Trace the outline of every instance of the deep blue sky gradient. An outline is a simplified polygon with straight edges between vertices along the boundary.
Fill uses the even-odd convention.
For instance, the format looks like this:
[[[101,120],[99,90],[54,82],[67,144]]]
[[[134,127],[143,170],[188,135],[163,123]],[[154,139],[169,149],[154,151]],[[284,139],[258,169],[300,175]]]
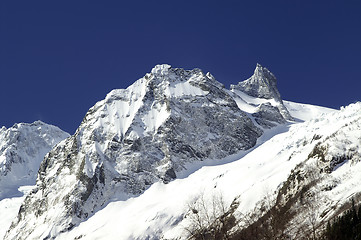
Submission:
[[[70,133],[75,131],[88,109],[114,88],[125,88],[151,70],[154,65],[164,63],[187,69],[198,68],[212,73],[217,80],[227,85],[244,80],[251,76],[257,62],[271,70],[278,79],[278,87],[283,99],[336,108],[360,100],[361,82],[360,74],[361,64],[361,0],[335,1],[232,1],[228,0],[220,1],[157,1],[141,0],[127,1],[24,1],[14,1],[0,1],[0,126],[10,127],[16,122],[32,122],[38,119],[56,125]]]

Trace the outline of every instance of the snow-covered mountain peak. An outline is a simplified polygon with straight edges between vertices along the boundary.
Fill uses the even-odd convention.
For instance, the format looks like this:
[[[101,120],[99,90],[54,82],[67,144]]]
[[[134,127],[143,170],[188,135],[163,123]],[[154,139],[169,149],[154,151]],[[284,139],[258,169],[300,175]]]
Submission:
[[[69,136],[69,135],[57,127],[52,125],[47,124],[39,120],[32,123],[16,123],[11,127],[7,129],[5,126],[0,129],[0,147],[1,151],[9,147],[10,144],[24,144],[24,147],[26,144],[37,145],[31,142],[37,139],[41,139],[46,142],[50,145],[55,145],[60,139],[62,140]]]
[[[5,197],[19,194],[17,188],[23,185],[34,185],[38,169],[46,153],[50,151],[52,147],[62,140],[70,136],[59,128],[45,123],[41,121],[36,121],[32,123],[17,123],[7,129],[3,126],[0,130],[0,200]]]

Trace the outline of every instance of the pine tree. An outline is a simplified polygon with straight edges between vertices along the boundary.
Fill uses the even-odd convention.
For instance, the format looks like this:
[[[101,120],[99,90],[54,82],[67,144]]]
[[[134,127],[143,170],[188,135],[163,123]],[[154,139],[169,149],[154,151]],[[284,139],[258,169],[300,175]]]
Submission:
[[[355,205],[354,199],[352,199],[352,211],[351,209],[352,213],[352,216],[353,226],[356,226],[359,220],[358,218],[357,211]]]
[[[321,238],[321,239],[334,240],[342,239],[343,240],[361,240],[361,205],[356,211],[355,201],[352,199],[351,208],[343,213],[342,215],[335,218],[333,222],[328,222],[325,230]]]

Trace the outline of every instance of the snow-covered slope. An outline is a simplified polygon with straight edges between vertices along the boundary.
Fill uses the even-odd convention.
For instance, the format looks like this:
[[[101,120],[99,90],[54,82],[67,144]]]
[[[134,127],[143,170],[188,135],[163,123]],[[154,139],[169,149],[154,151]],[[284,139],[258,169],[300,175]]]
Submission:
[[[327,113],[335,112],[335,110],[329,108],[318,106],[307,104],[291,102],[292,101],[283,101],[284,105],[288,110],[292,116],[296,121],[307,121],[316,118],[320,117],[320,115]]]
[[[360,184],[361,180],[360,169],[361,171],[361,103],[359,102],[341,109],[340,113],[332,113],[324,115],[316,119],[306,122],[312,127],[311,131],[307,128],[303,130],[308,139],[304,138],[303,147],[308,149],[312,147],[311,151],[307,150],[308,155],[304,157],[302,162],[294,168],[287,179],[277,193],[277,199],[274,204],[278,207],[282,207],[287,206],[288,211],[292,213],[289,220],[291,224],[286,225],[286,230],[289,235],[294,236],[298,236],[294,226],[298,226],[299,229],[305,229],[312,233],[312,227],[316,232],[321,230],[332,217],[336,216],[343,211],[342,208],[350,202],[353,197],[357,205],[360,200],[361,188]],[[290,162],[296,156],[301,154],[302,148],[290,153]]]
[[[4,238],[6,232],[10,226],[12,222],[16,217],[19,211],[19,209],[26,196],[34,187],[34,185],[30,185],[32,186],[22,186],[16,189],[14,189],[18,191],[17,193],[17,197],[7,197],[0,200],[0,211],[1,215],[0,222],[0,239]]]

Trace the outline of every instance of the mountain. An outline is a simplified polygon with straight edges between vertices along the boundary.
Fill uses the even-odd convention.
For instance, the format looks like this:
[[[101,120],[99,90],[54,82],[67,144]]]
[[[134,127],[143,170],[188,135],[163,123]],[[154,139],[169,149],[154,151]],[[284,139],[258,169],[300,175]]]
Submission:
[[[36,181],[37,173],[41,162],[46,154],[59,142],[70,136],[69,134],[54,126],[46,124],[40,121],[32,123],[18,123],[9,128],[2,127],[0,130],[0,210],[1,214],[0,225],[0,238],[3,237],[13,218],[15,217],[24,198],[23,194],[32,191],[30,185],[34,185]]]
[[[360,104],[355,104],[339,111],[310,105],[283,101],[277,89],[275,76],[267,69],[258,64],[252,77],[227,89],[209,73],[205,74],[200,69],[186,70],[164,64],[155,66],[152,71],[127,88],[114,90],[89,110],[74,135],[59,143],[46,155],[39,168],[36,184],[21,205],[18,215],[5,235],[6,239],[183,239],[193,232],[215,233],[214,223],[227,219],[227,229],[235,238],[239,234],[249,234],[249,229],[266,229],[275,217],[274,211],[296,212],[286,218],[304,228],[305,237],[308,225],[303,221],[312,208],[302,207],[311,201],[296,201],[302,195],[305,200],[317,193],[325,204],[317,209],[339,208],[328,201],[331,197],[322,193],[322,186],[329,183],[330,176],[345,171],[357,164],[359,140],[357,133]],[[353,194],[360,190],[355,186],[347,187],[338,180],[331,180],[339,184],[342,194]],[[279,231],[290,236],[296,236],[296,231],[289,225],[283,224]],[[320,226],[335,213],[315,215]],[[322,179],[316,183],[311,181],[309,169],[315,179]],[[358,180],[350,175],[348,179],[353,183]],[[340,198],[335,197],[331,202],[340,202]],[[346,140],[351,133],[353,138]],[[344,149],[348,154],[341,154]]]
[[[31,124],[25,123],[14,124],[11,128],[7,129],[3,126],[0,130],[0,200],[9,197],[17,196],[21,193],[17,191],[18,187],[25,185],[34,185],[40,164],[46,153],[50,151],[56,144],[70,136],[70,135],[66,133],[57,127],[46,124],[40,121],[37,121]]]

